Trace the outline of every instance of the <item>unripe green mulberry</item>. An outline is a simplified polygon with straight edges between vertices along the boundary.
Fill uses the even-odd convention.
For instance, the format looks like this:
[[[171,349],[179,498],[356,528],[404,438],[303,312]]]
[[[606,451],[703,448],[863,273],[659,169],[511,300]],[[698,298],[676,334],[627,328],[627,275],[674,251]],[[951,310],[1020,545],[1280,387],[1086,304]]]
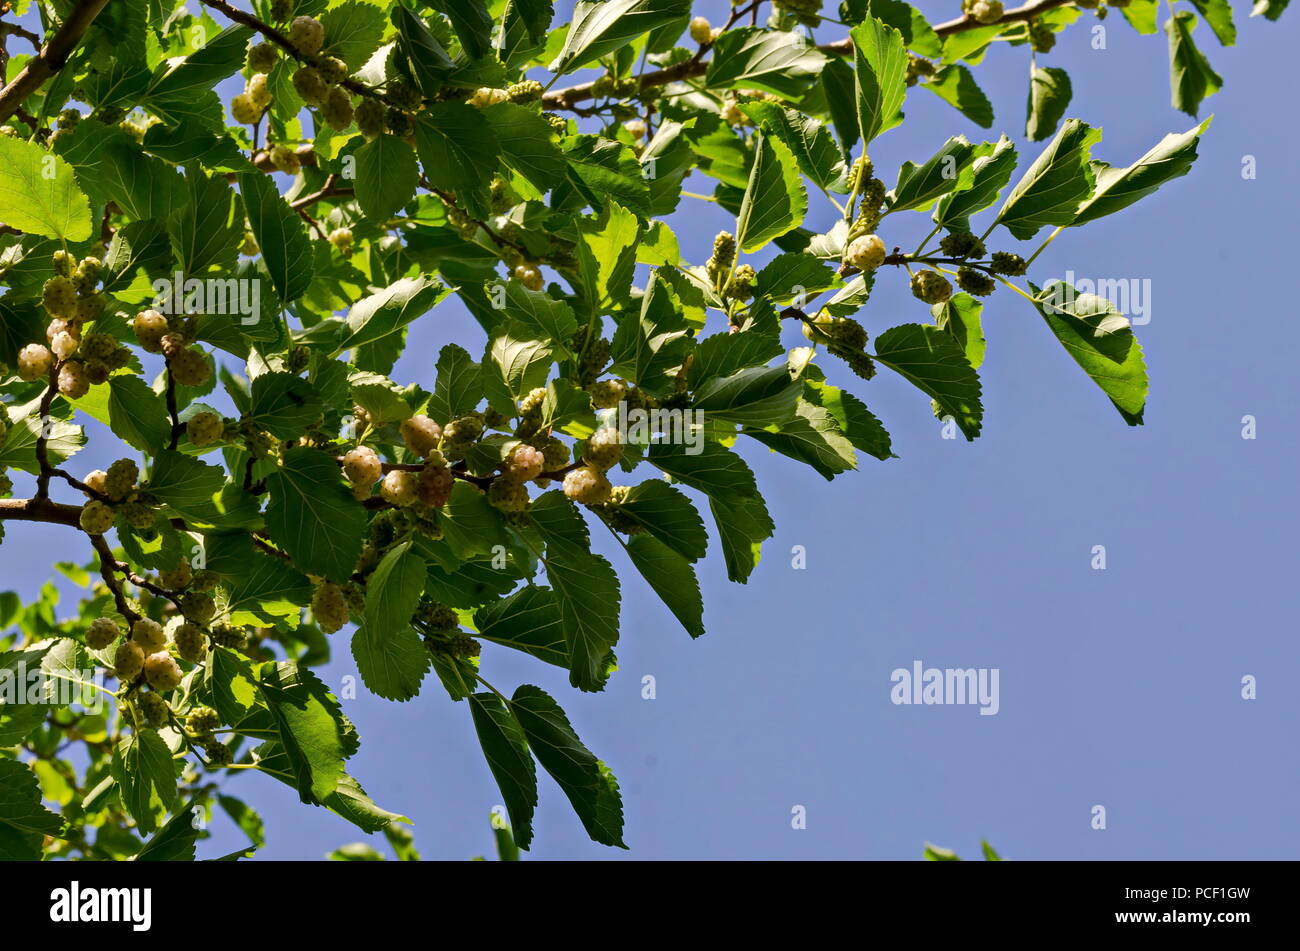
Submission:
[[[47,378],[54,363],[54,356],[48,348],[39,344],[29,344],[19,351],[17,359],[17,373],[22,380],[30,382],[40,379]]]
[[[273,21],[278,22],[283,22],[289,19],[292,13],[294,6],[294,0],[272,0],[270,7],[270,16]]]
[[[321,107],[321,113],[330,127],[337,131],[346,130],[353,122],[354,112],[350,95],[343,86],[331,86]]]
[[[156,523],[155,511],[148,505],[137,502],[127,502],[118,506],[117,513],[134,529],[138,532],[145,532],[154,528]]]
[[[418,498],[418,478],[415,473],[399,470],[394,470],[385,475],[380,485],[380,494],[383,499],[395,506],[404,507],[414,504]]]
[[[140,645],[132,640],[126,640],[119,645],[115,654],[114,665],[114,672],[119,679],[124,682],[133,681],[143,670],[146,655]]]
[[[269,158],[274,168],[281,172],[295,176],[301,169],[301,160],[293,149],[284,145],[276,145],[269,151]]]
[[[211,733],[220,727],[221,721],[219,714],[212,707],[200,706],[192,709],[186,719],[186,728],[192,733],[201,735]]]
[[[203,660],[207,653],[208,646],[207,637],[201,628],[191,623],[183,623],[176,628],[173,638],[178,654],[186,661],[197,664]]]
[[[115,514],[112,508],[97,500],[91,500],[84,505],[79,516],[79,523],[82,530],[92,535],[102,535],[111,529],[115,519]]]
[[[543,85],[539,82],[534,80],[524,80],[507,87],[506,92],[509,101],[522,104],[536,101],[541,99],[544,89]]]
[[[627,384],[620,380],[607,380],[596,382],[587,388],[592,400],[593,407],[597,409],[606,409],[616,407],[626,396]]]
[[[881,266],[887,255],[886,247],[883,241],[878,235],[870,234],[855,239],[848,245],[844,258],[845,262],[862,271],[872,271]]]
[[[993,293],[996,288],[996,281],[988,275],[974,269],[963,267],[958,270],[957,277],[957,284],[962,290],[977,296],[987,296]]]
[[[140,692],[137,696],[136,702],[138,711],[148,726],[156,729],[164,726],[170,721],[170,707],[166,700],[157,693],[149,692]]]
[[[552,113],[546,113],[544,117],[550,126],[553,134],[562,136],[568,134],[568,120],[561,116],[556,115]]]
[[[543,470],[545,463],[545,456],[542,451],[528,444],[521,444],[513,450],[504,465],[504,471],[508,476],[521,482],[526,482],[536,478]]]
[[[905,83],[909,86],[915,86],[921,77],[930,77],[935,75],[937,70],[933,62],[910,52],[905,75]]]
[[[191,591],[183,595],[180,601],[180,605],[182,612],[187,619],[199,624],[205,624],[209,622],[215,617],[217,610],[215,601],[210,593]]]
[[[865,381],[873,378],[876,372],[875,365],[871,357],[864,352],[854,352],[845,356],[846,361],[853,372]]]
[[[449,468],[444,464],[430,462],[417,474],[416,485],[417,500],[420,504],[433,508],[441,508],[449,500],[454,483],[454,478]]]
[[[942,303],[950,298],[952,293],[952,286],[943,276],[936,272],[928,269],[923,269],[913,275],[910,284],[913,295],[924,302],[930,304]]]
[[[1046,53],[1052,49],[1056,42],[1056,35],[1049,25],[1035,18],[1028,21],[1028,34],[1031,47],[1035,52]],[[1111,3],[1108,5],[1117,6],[1118,4]]]
[[[604,472],[587,465],[569,471],[565,476],[562,485],[563,493],[570,499],[581,504],[596,505],[608,501],[612,487]]]
[[[706,269],[709,277],[715,287],[719,286],[722,279],[730,271],[735,261],[735,254],[736,246],[734,237],[730,232],[722,231],[715,236],[712,253],[706,264]]]
[[[85,633],[85,640],[88,647],[95,650],[101,650],[112,644],[119,636],[121,632],[117,622],[110,618],[102,617],[92,622]]]
[[[317,62],[316,66],[323,80],[328,84],[333,85],[341,83],[348,76],[349,72],[346,62],[338,57],[323,57]]]
[[[1018,276],[1023,275],[1027,272],[1028,264],[1022,257],[1017,254],[1009,252],[994,252],[991,257],[991,271],[1010,276]]]
[[[243,650],[246,645],[247,639],[245,631],[241,628],[228,625],[219,625],[212,628],[211,633],[211,639],[214,644],[234,650]]]
[[[192,445],[198,448],[203,448],[220,440],[224,432],[224,421],[219,414],[207,410],[196,414],[187,421],[186,426],[187,435]]]
[[[594,384],[609,363],[611,352],[611,343],[603,337],[598,337],[583,349],[576,340],[573,349],[581,354],[578,377],[579,384],[585,387]]]
[[[293,86],[300,97],[308,106],[319,106],[325,101],[330,89],[316,68],[309,66],[303,66],[296,70],[292,77]]]
[[[402,110],[392,107],[387,107],[385,115],[385,121],[390,133],[400,138],[404,138],[412,134],[414,130],[414,124],[410,116]]]
[[[390,83],[385,90],[391,102],[397,107],[407,112],[414,112],[420,109],[423,104],[423,97],[420,91],[404,82],[396,81]]]
[[[291,43],[299,52],[308,56],[312,56],[319,53],[324,43],[324,30],[322,24],[311,16],[299,16],[292,22],[288,36]]]
[[[234,755],[230,746],[214,739],[210,739],[201,746],[210,767],[221,768],[229,766],[233,761]]]
[[[101,294],[91,292],[78,298],[75,309],[73,319],[83,324],[97,319],[103,314],[106,304],[105,298]]]
[[[443,445],[452,447],[453,453],[459,446],[460,454],[482,435],[484,424],[482,417],[477,415],[470,415],[453,420],[443,429]],[[453,457],[449,452],[449,458]]]
[[[108,334],[102,333],[87,333],[81,343],[80,352],[88,360],[99,360],[107,362],[114,356],[118,348],[115,338]]]
[[[568,445],[560,439],[552,435],[548,435],[533,440],[532,444],[542,451],[544,458],[544,472],[552,472],[561,468],[568,464],[570,460],[570,451]]]
[[[135,489],[139,474],[139,469],[136,463],[128,458],[117,460],[111,464],[105,476],[104,483],[104,493],[111,501],[119,501],[126,498]]]
[[[216,588],[219,581],[217,573],[209,569],[202,569],[194,574],[190,585],[190,589],[201,592],[210,592]]]
[[[350,616],[348,604],[344,591],[338,584],[327,581],[317,585],[312,598],[311,607],[313,616],[317,624],[325,634],[334,633],[348,623]]]
[[[169,365],[174,381],[183,386],[199,387],[206,383],[211,375],[211,369],[202,351],[195,349],[188,349],[183,351],[169,361]]]
[[[527,507],[530,500],[527,490],[523,483],[513,478],[502,476],[493,480],[488,490],[488,500],[491,505],[504,512],[523,512]]]
[[[940,241],[939,246],[945,255],[956,258],[965,258],[969,257],[980,258],[985,254],[986,249],[982,241],[976,236],[969,232],[954,231],[944,236]]]
[[[72,276],[77,265],[77,261],[74,255],[65,250],[58,250],[53,253],[52,258],[53,269],[57,275],[67,278]]]
[[[256,73],[265,74],[271,71],[279,60],[280,52],[277,46],[269,42],[262,42],[252,47],[248,54],[248,67]]]
[[[47,312],[53,317],[70,318],[75,316],[77,300],[76,291],[71,279],[57,275],[44,282],[42,289],[42,303]]]
[[[83,294],[93,291],[98,284],[102,268],[102,262],[99,258],[92,256],[87,256],[78,263],[73,273],[73,282],[78,293]]]
[[[454,629],[459,627],[459,619],[455,611],[448,606],[439,602],[430,600],[422,600],[417,610],[417,617],[432,629]]]
[[[361,133],[369,140],[373,140],[381,136],[385,130],[386,107],[379,101],[368,98],[363,98],[354,111],[354,118]]]
[[[689,34],[692,40],[698,44],[702,45],[712,41],[713,29],[709,20],[702,16],[695,16],[690,20],[689,27]]]

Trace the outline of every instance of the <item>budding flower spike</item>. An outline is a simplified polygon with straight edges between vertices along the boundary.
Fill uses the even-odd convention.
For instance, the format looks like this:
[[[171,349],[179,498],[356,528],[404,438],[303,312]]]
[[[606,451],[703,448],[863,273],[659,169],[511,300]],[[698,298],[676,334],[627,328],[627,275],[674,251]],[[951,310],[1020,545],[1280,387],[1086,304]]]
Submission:
[[[450,825],[459,796],[403,797],[410,757],[359,756],[361,734],[407,735],[435,701],[463,713],[428,733],[425,753],[497,787],[506,852],[553,847],[557,803],[579,833],[613,849],[644,845],[625,835],[620,782],[638,781],[628,747],[588,748],[603,693],[655,675],[679,704],[681,681],[642,667],[646,631],[692,641],[728,625],[715,585],[723,578],[771,604],[786,569],[829,579],[834,561],[812,534],[832,503],[799,487],[836,479],[835,528],[900,544],[867,470],[907,455],[910,477],[890,482],[891,505],[922,520],[957,511],[927,490],[917,439],[942,438],[946,483],[961,486],[984,426],[1024,432],[1015,412],[1096,413],[1117,426],[1142,426],[1150,384],[1142,307],[1073,278],[1089,261],[1079,230],[1164,190],[1162,213],[1107,232],[1106,251],[1158,265],[1161,233],[1184,209],[1208,120],[1152,131],[1166,106],[1193,117],[1214,103],[1240,23],[1216,0],[1153,11],[1125,0],[954,0],[942,5],[794,0],[729,5],[637,0],[552,4],[305,0],[1,4],[0,59],[9,63],[0,106],[0,556],[7,571],[0,616],[0,854],[31,862],[228,857],[228,834],[292,851],[281,806],[325,810],[409,854],[395,824]],[[1120,104],[1104,96],[1132,42],[1169,56],[1169,84],[1130,81]],[[71,701],[50,687],[26,713],[7,702],[4,679],[20,662],[86,695]],[[1032,367],[1035,401],[1009,401],[1009,355],[1062,347]],[[1247,37],[1260,62],[1285,0],[1256,0]],[[259,816],[237,797],[250,772],[290,788]],[[1275,128],[1253,130],[1264,189],[1278,185]],[[1074,68],[1085,49],[1113,32],[1106,75]],[[1010,61],[1020,86],[1008,100],[987,72]],[[59,575],[51,586],[27,572],[47,546]],[[884,575],[867,570],[851,595],[872,604]],[[1285,346],[1257,347],[1262,377]],[[476,740],[485,758],[468,767],[458,752]],[[1094,401],[1077,412],[1067,386],[1085,388]],[[633,828],[655,822],[642,796]]]

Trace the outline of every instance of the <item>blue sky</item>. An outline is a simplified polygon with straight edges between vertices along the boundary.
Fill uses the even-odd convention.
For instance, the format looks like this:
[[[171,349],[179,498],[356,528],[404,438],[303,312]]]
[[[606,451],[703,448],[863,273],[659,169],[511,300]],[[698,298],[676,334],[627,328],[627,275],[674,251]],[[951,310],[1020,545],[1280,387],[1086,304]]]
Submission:
[[[1300,827],[1292,797],[1300,775],[1291,747],[1300,724],[1289,672],[1300,668],[1292,603],[1297,352],[1287,333],[1300,141],[1275,82],[1293,25],[1248,18],[1237,3],[1239,46],[1221,49],[1204,26],[1196,34],[1226,86],[1202,107],[1216,114],[1191,174],[1123,212],[1064,234],[1035,262],[1031,280],[1076,276],[1151,280],[1151,323],[1137,328],[1153,384],[1144,427],[1128,428],[1025,301],[1002,288],[985,303],[984,430],[978,441],[944,440],[923,395],[886,370],[867,384],[824,360],[830,379],[862,397],[892,433],[896,458],[826,482],[802,465],[742,443],[778,526],[748,586],[727,583],[715,539],[700,569],[709,633],[694,644],[620,554],[605,550],[625,576],[619,672],[600,696],[571,691],[563,673],[503,650],[485,651],[483,675],[505,691],[535,682],[560,700],[583,739],[619,776],[630,853],[590,844],[560,790],[543,774],[533,857],[549,859],[918,858],[927,839],[973,858],[983,837],[1010,858],[1286,859]],[[425,857],[457,859],[492,851],[487,812],[501,800],[475,742],[468,712],[430,679],[418,699],[397,706],[364,693],[344,705],[363,738],[349,769],[380,804],[410,817]],[[1116,13],[1105,21],[1107,49],[1092,49],[1086,24],[1067,30],[1040,64],[1066,67],[1075,81],[1071,115],[1105,130],[1093,157],[1127,165],[1163,136],[1196,124],[1170,107],[1165,37],[1138,37]],[[1022,141],[1028,50],[999,44],[976,73],[997,110],[994,128],[982,131],[923,89],[909,93],[906,124],[872,143],[877,174],[926,158],[950,135],[1013,136],[1024,160],[1039,149]],[[363,835],[271,778],[238,775],[227,786],[264,815],[269,838],[260,858],[314,858]],[[1000,712],[982,717],[975,706],[893,706],[889,673],[919,660],[927,666],[999,669]],[[85,557],[72,533],[11,523],[0,556],[5,588],[34,593],[52,560]],[[394,378],[431,385],[437,348],[451,340],[481,350],[481,330],[452,298],[416,326]],[[861,319],[874,336],[893,325],[929,319],[898,274],[883,274]],[[686,199],[672,221],[687,259],[702,262],[727,216],[711,204]],[[927,216],[900,213],[881,226],[887,243],[912,247],[929,228]],[[241,845],[243,835],[219,818],[200,855],[219,855]],[[343,633],[335,635],[328,684],[355,672]],[[72,463],[77,473],[113,457],[101,441]],[[955,3],[919,5],[934,23],[956,13]],[[1241,677],[1258,677],[1258,699],[1241,699]],[[818,223],[830,225],[834,209],[813,194]],[[1240,438],[1244,415],[1257,417],[1258,439]],[[1106,546],[1107,569],[1091,569],[1093,545]],[[656,677],[657,699],[641,699],[642,676]],[[791,828],[791,807],[806,807],[807,828]],[[1106,829],[1090,828],[1094,805],[1106,807]],[[807,569],[791,567],[792,547],[805,546]],[[992,247],[1024,251],[1000,229]],[[1255,156],[1258,178],[1242,179],[1245,155]]]

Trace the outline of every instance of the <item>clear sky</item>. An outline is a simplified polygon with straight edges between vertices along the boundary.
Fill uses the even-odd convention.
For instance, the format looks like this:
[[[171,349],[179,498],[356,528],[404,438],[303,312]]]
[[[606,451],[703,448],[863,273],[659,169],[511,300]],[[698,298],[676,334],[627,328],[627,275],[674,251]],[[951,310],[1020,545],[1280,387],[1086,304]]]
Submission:
[[[1287,673],[1300,668],[1294,607],[1297,351],[1289,331],[1300,139],[1277,77],[1295,34],[1294,10],[1277,23],[1249,18],[1237,2],[1238,46],[1223,50],[1202,24],[1196,36],[1226,85],[1202,107],[1216,115],[1191,174],[1123,212],[1059,236],[1029,276],[1149,279],[1151,322],[1137,328],[1152,381],[1145,426],[1131,429],[1063,350],[1027,302],[1002,288],[985,304],[984,433],[975,443],[943,439],[926,397],[886,369],[867,384],[825,360],[830,379],[862,397],[892,433],[897,460],[872,460],[828,483],[802,465],[742,442],[778,527],[748,585],[728,583],[714,537],[700,572],[708,633],[694,644],[618,551],[606,551],[624,576],[620,669],[603,695],[572,691],[563,672],[502,649],[484,650],[483,674],[503,690],[534,682],[557,697],[588,746],[611,765],[622,787],[629,853],[590,843],[559,788],[541,773],[535,859],[918,858],[927,839],[974,858],[984,837],[1011,859],[1292,859],[1300,824],[1294,802],[1300,709]],[[501,800],[475,741],[468,711],[430,679],[417,699],[400,706],[365,694],[344,704],[363,740],[348,768],[380,804],[413,818],[417,845],[430,859],[492,854],[487,812]],[[1124,166],[1164,136],[1196,124],[1170,107],[1165,37],[1138,37],[1116,13],[1106,20],[1106,50],[1091,49],[1090,18],[1066,31],[1040,64],[1066,67],[1074,80],[1068,114],[1105,130],[1093,157]],[[1022,139],[1029,51],[998,44],[975,74],[996,108],[995,127],[983,131],[925,90],[909,92],[906,124],[880,137],[871,150],[878,173],[927,158],[949,135],[1014,138],[1023,158],[1038,151]],[[363,834],[271,778],[239,775],[227,787],[263,814],[269,838],[260,858],[315,858]],[[890,703],[890,672],[919,660],[926,666],[999,669],[1000,712],[982,717],[977,706],[903,706]],[[52,560],[86,557],[72,532],[7,524],[1,587],[34,593]],[[451,340],[481,352],[482,332],[453,297],[416,325],[394,378],[431,386],[437,348]],[[929,317],[898,274],[882,274],[861,319],[872,333]],[[702,262],[727,217],[716,205],[687,199],[672,221],[687,259]],[[928,217],[907,213],[886,218],[885,241],[911,248],[929,228]],[[242,834],[220,817],[199,856],[216,856],[242,845]],[[335,687],[355,669],[342,632],[322,676]],[[112,458],[100,443],[72,462],[77,473]],[[919,4],[933,23],[957,14],[955,1]],[[830,225],[834,210],[813,194],[818,224]],[[1241,699],[1245,675],[1258,678],[1258,699]],[[642,676],[656,677],[657,699],[641,699]],[[1242,439],[1242,416],[1257,418],[1257,439]],[[791,828],[793,806],[806,807],[807,829]],[[1094,805],[1106,807],[1106,829],[1090,828]],[[1095,545],[1106,546],[1106,570],[1091,568]],[[1000,228],[992,247],[1023,250]],[[806,548],[807,569],[792,568],[792,547]],[[1243,157],[1254,156],[1258,177],[1243,179]],[[711,193],[711,180],[695,178],[686,187]],[[827,23],[817,39],[840,35]]]

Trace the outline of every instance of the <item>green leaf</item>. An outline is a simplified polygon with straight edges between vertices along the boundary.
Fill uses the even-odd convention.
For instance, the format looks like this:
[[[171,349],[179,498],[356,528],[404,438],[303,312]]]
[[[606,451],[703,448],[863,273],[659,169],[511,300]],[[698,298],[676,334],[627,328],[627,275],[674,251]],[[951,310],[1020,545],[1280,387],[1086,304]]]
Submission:
[[[678,489],[661,480],[648,480],[630,488],[618,508],[620,515],[639,523],[643,531],[692,563],[704,556],[707,546],[707,536],[702,519],[692,502]]]
[[[996,143],[984,142],[975,148],[973,160],[962,175],[953,191],[938,201],[932,220],[943,227],[953,227],[963,220],[988,207],[996,200],[1001,190],[1008,183],[1017,163],[1017,152],[1010,140],[1003,134]]]
[[[868,17],[850,31],[854,48],[856,104],[861,139],[866,146],[881,132],[900,122],[900,109],[906,93],[905,76],[908,58],[900,33],[873,17]]]
[[[380,643],[389,636],[410,627],[410,620],[420,599],[426,572],[425,562],[413,549],[409,540],[390,549],[384,556],[367,581],[366,594],[365,624]]]
[[[761,544],[774,533],[775,526],[761,497],[726,499],[725,495],[710,497],[710,508],[717,526],[729,580],[744,584],[760,560]]]
[[[45,835],[60,836],[64,828],[64,819],[41,806],[41,795],[36,775],[24,763],[11,759],[0,759],[0,861],[39,861],[42,854],[42,842]]]
[[[773,239],[790,231],[801,223],[807,211],[807,196],[793,155],[788,147],[779,139],[759,132],[756,137],[754,160],[736,223],[736,242],[745,253],[757,251]]]
[[[243,214],[236,201],[234,191],[220,175],[207,176],[194,167],[187,175],[187,200],[181,201],[167,220],[167,230],[176,256],[178,268],[186,275],[197,275],[212,267],[225,271],[235,268],[239,247],[244,238]]]
[[[363,681],[368,689],[387,700],[405,702],[417,696],[431,664],[430,654],[420,636],[407,623],[404,627],[387,630],[368,623],[354,633],[351,644],[352,652]],[[415,590],[417,597],[423,586],[423,569]]]
[[[89,200],[76,183],[72,166],[65,160],[48,152],[33,142],[7,136],[0,138],[0,166],[6,171],[0,182],[0,221],[22,232],[75,242],[86,240],[92,235]]]
[[[903,210],[927,210],[937,198],[952,191],[959,181],[962,173],[972,160],[975,148],[963,135],[950,138],[929,160],[919,167],[910,162],[905,162],[900,168],[897,185],[888,197],[890,213]]]
[[[1255,0],[1250,15],[1251,17],[1262,15],[1272,22],[1278,20],[1289,4],[1289,0]]]
[[[396,59],[405,66],[417,86],[426,96],[431,97],[438,92],[448,74],[452,72],[456,65],[439,42],[434,37],[425,23],[415,12],[399,4],[392,11],[392,21],[398,32]],[[445,173],[451,170],[445,166],[435,166]]]
[[[355,302],[349,310],[346,321],[349,332],[335,352],[341,352],[373,343],[399,331],[416,319],[427,313],[447,295],[447,288],[429,277],[403,277],[390,285]]]
[[[196,843],[201,826],[197,821],[199,805],[190,803],[177,811],[156,834],[151,837],[134,857],[134,861],[195,861]]]
[[[315,387],[307,381],[288,373],[263,373],[254,380],[251,387],[251,407],[246,416],[255,426],[281,439],[295,439],[320,418],[323,407]]]
[[[986,344],[981,325],[982,302],[968,294],[960,291],[945,302],[933,305],[931,311],[937,325],[948,332],[962,350],[972,369],[979,369],[985,356]]]
[[[422,165],[427,169],[437,169],[442,184],[448,189],[456,192],[460,201],[469,203],[468,210],[473,214],[487,215],[486,195],[479,195],[490,182],[501,154],[501,146],[482,111],[460,102],[431,103],[421,113],[416,125],[416,145]]]
[[[223,470],[215,466],[211,466],[176,451],[165,450],[156,454],[148,483],[148,490],[182,517],[190,521],[211,522],[221,514],[215,498],[222,490],[226,478]]]
[[[563,155],[554,143],[551,127],[544,117],[529,107],[512,103],[499,103],[480,110],[499,144],[503,163],[525,178],[543,193],[564,180],[567,166]],[[476,157],[476,161],[483,161],[482,157]]]
[[[792,153],[801,173],[825,192],[847,192],[848,166],[844,154],[824,124],[793,109],[784,108],[774,103],[759,101],[742,104],[741,109],[758,123],[766,132],[777,135]]]
[[[350,578],[360,555],[367,522],[365,511],[344,486],[336,463],[330,455],[317,449],[298,447],[284,453],[283,465],[266,477],[271,499],[266,512],[267,530],[272,540],[291,556],[298,567],[306,573],[319,575],[341,582]]]
[[[580,326],[572,307],[567,303],[551,296],[544,291],[535,291],[525,288],[519,281],[510,281],[505,283],[505,310],[511,318],[533,329],[540,337],[548,338],[561,347],[566,347]]]
[[[611,352],[614,364],[609,372],[636,383],[650,395],[663,396],[674,390],[676,375],[686,356],[690,343],[687,326],[680,310],[680,302],[658,269],[654,272],[643,295],[639,314],[624,314],[611,342]]]
[[[952,416],[967,439],[972,440],[979,434],[982,420],[981,389],[978,377],[961,348],[951,335],[935,326],[906,323],[888,330],[876,338],[876,359],[902,375],[937,401],[945,416]]]
[[[1092,196],[1080,206],[1072,224],[1076,226],[1084,224],[1120,210],[1155,191],[1161,184],[1186,174],[1197,157],[1199,138],[1212,120],[1207,119],[1196,127],[1180,134],[1170,133],[1133,164],[1125,168],[1115,168],[1101,162],[1091,163],[1096,183]]]
[[[499,326],[494,336],[489,340],[482,367],[481,379],[490,402],[499,412],[514,414],[516,401],[533,389],[545,386],[550,369],[554,362],[553,347],[548,341],[535,339],[528,327],[519,323],[509,321]]]
[[[1141,347],[1137,342],[1128,319],[1117,311],[1111,301],[1093,294],[1081,294],[1069,283],[1054,281],[1045,287],[1046,295],[1030,282],[1030,288],[1037,299],[1035,306],[1068,353],[1111,400],[1129,425],[1141,425],[1149,384]]]
[[[264,824],[260,815],[240,799],[219,793],[217,799],[222,808],[227,814],[248,837],[253,848],[262,848],[265,844]]]
[[[704,84],[711,89],[741,88],[757,89],[790,99],[797,99],[816,79],[827,61],[827,56],[821,52],[801,34],[753,27],[740,27],[725,31],[712,47]]]
[[[294,212],[280,195],[271,176],[259,171],[238,174],[237,178],[249,223],[277,294],[283,303],[290,303],[305,293],[312,283],[314,258],[309,240],[303,229],[302,219]]]
[[[1034,67],[1031,72],[1029,93],[1027,103],[1026,137],[1032,141],[1041,141],[1053,133],[1068,107],[1072,94],[1071,82],[1065,70],[1054,67]]]
[[[634,565],[692,637],[696,639],[705,633],[703,622],[703,602],[695,572],[690,562],[679,553],[649,534],[636,534],[627,539],[626,549]]]
[[[932,80],[921,84],[921,88],[929,90],[951,105],[973,122],[983,128],[991,128],[994,118],[994,111],[991,103],[976,81],[970,69],[962,64],[953,64],[941,68]]]
[[[805,398],[823,407],[832,415],[842,432],[853,446],[881,460],[893,458],[890,436],[878,419],[870,411],[865,404],[851,393],[817,380],[808,380]]]
[[[1169,43],[1171,98],[1173,107],[1192,116],[1197,116],[1202,100],[1222,89],[1223,80],[1213,69],[1194,41],[1193,34],[1197,21],[1195,15],[1189,12],[1177,12],[1163,24]]]
[[[634,152],[622,143],[595,135],[575,135],[566,140],[563,156],[568,165],[568,181],[590,206],[600,211],[610,199],[646,219],[650,213],[650,187]]]
[[[614,775],[581,742],[561,708],[547,693],[532,685],[522,685],[513,693],[511,708],[536,759],[562,788],[591,839],[602,844],[627,848],[622,839],[623,823],[621,798]]]
[[[559,602],[571,662],[570,683],[584,691],[602,690],[607,676],[609,654],[618,640],[620,597],[618,577],[607,560],[591,552],[585,523],[575,506],[558,491],[549,491],[533,502],[530,513],[546,545],[545,565],[548,577]]]
[[[899,0],[868,0],[863,13],[869,12],[883,22],[899,31],[907,48],[927,57],[936,58],[942,55],[942,43],[932,27],[916,8]]]
[[[786,366],[772,367],[754,367],[741,370],[727,377],[714,377],[697,388],[692,408],[703,413],[706,419],[760,426],[779,423],[792,418],[802,384],[792,378]]]
[[[983,855],[986,861],[1002,861],[1001,857],[991,845],[987,841],[981,840],[981,846]]]
[[[334,3],[318,17],[327,40],[321,55],[335,56],[344,60],[350,71],[354,72],[363,66],[379,46],[387,25],[384,6],[360,0],[347,0],[341,3]]]
[[[480,0],[434,0],[433,6],[447,16],[466,54],[474,60],[486,55],[490,50],[490,36],[493,26],[493,20]]]
[[[613,200],[604,204],[600,216],[595,219],[580,219],[578,224],[582,242],[578,250],[579,264],[583,285],[583,296],[590,298],[587,302],[593,309],[602,310],[629,302],[630,289],[636,261],[636,251],[640,228],[636,216]]]
[[[857,108],[856,77],[855,71],[841,59],[831,59],[826,65],[821,76],[821,88],[827,103],[827,108],[843,148],[846,152],[850,151],[860,138],[859,120]]]
[[[130,374],[119,374],[110,378],[108,407],[110,428],[122,441],[143,452],[155,453],[167,445],[171,434],[171,425],[163,399],[140,378]]]
[[[436,420],[443,423],[473,411],[483,397],[479,366],[465,350],[454,344],[447,344],[442,348],[436,365],[437,375],[434,393],[429,402],[429,414]]]
[[[704,442],[697,452],[694,447],[676,443],[656,443],[651,445],[647,454],[647,461],[677,480],[714,498],[723,499],[758,498],[758,490],[754,475],[739,455],[715,442]]]
[[[578,0],[561,50],[547,68],[556,75],[568,73],[597,59],[625,45],[631,40],[688,14],[690,10],[690,0]]]
[[[415,153],[408,144],[395,136],[386,134],[360,146],[355,153],[355,195],[363,213],[381,227],[413,198],[419,181],[419,171]]]
[[[509,596],[492,602],[475,611],[474,622],[480,638],[525,652],[545,662],[568,669],[570,662],[562,614],[555,592],[543,586],[527,585]]]
[[[1222,46],[1233,46],[1236,39],[1236,29],[1234,24],[1232,11],[1229,0],[1189,0],[1201,16],[1209,25]]]
[[[841,431],[833,415],[821,405],[804,400],[799,400],[794,417],[776,425],[770,425],[764,428],[746,427],[743,432],[777,452],[808,464],[827,480],[842,472],[856,468],[856,456],[852,444]]]
[[[111,771],[119,789],[119,796],[123,806],[136,822],[142,833],[149,835],[157,828],[157,812],[170,809],[176,798],[177,791],[171,752],[155,730],[146,730],[126,736],[117,745],[112,754]]]
[[[1122,7],[1120,11],[1129,24],[1140,34],[1149,35],[1157,32],[1157,20],[1160,6],[1159,0],[1131,0],[1128,4]]]
[[[358,741],[352,724],[343,716],[337,700],[313,672],[291,660],[261,663],[258,673],[260,693],[269,708],[296,780],[295,784],[304,803],[320,802],[334,793],[339,781],[344,775],[343,762],[357,751]]]
[[[1063,226],[1072,223],[1078,208],[1093,193],[1094,179],[1089,163],[1090,148],[1101,138],[1101,133],[1076,119],[1067,119],[1054,138],[1026,171],[1007,197],[996,221],[1005,225],[1017,239],[1024,240],[1031,238],[1045,225]]]
[[[491,693],[478,693],[469,697],[469,705],[476,733],[489,767],[502,794],[516,840],[520,848],[527,849],[532,839],[532,820],[537,801],[536,771],[525,734],[519,722],[499,697]]]

